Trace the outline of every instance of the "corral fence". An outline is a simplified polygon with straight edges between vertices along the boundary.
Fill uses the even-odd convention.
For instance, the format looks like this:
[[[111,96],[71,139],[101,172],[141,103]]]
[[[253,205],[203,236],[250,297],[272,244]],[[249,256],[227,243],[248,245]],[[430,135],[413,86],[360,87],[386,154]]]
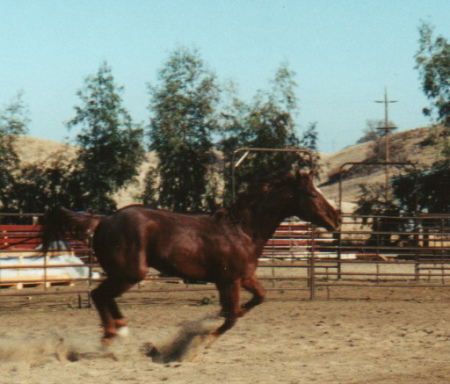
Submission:
[[[328,297],[330,290],[342,287],[415,287],[419,289],[427,287],[450,287],[450,215],[420,215],[407,217],[377,216],[361,216],[346,214],[341,232],[330,233],[293,218],[285,221],[267,243],[262,256],[258,273],[261,279],[269,281],[265,288],[280,290],[305,290],[311,299],[315,299],[318,291],[326,291]],[[68,249],[63,251],[51,251],[44,257],[40,252],[40,226],[36,224],[41,214],[4,215],[0,216],[0,297],[69,294],[78,296],[80,302],[90,302],[90,292],[104,277],[91,248],[89,237],[84,241],[67,240]],[[213,285],[181,280],[170,276],[161,276],[156,270],[151,270],[146,279],[133,290],[137,292],[202,291],[216,290]],[[21,223],[5,225],[1,223],[12,221]]]
[[[450,287],[450,215],[430,215],[426,214],[400,217],[392,216],[366,216],[347,214],[344,218],[341,232],[335,234],[335,242],[321,244],[322,232],[316,232],[315,239],[315,252],[312,258],[311,279],[311,298],[314,299],[317,287],[326,287],[328,293],[331,288],[344,286],[397,287],[415,287],[419,288],[432,287]]]

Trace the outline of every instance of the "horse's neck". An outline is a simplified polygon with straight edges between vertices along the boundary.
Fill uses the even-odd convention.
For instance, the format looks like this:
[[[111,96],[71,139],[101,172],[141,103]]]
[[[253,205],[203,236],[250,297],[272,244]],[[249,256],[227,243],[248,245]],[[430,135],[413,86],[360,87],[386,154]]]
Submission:
[[[253,240],[257,244],[263,246],[272,236],[279,225],[285,217],[284,213],[285,211],[285,201],[279,198],[279,202],[275,203],[272,200],[271,203],[263,202],[260,206],[248,207],[245,213],[245,218],[242,226],[244,230]]]

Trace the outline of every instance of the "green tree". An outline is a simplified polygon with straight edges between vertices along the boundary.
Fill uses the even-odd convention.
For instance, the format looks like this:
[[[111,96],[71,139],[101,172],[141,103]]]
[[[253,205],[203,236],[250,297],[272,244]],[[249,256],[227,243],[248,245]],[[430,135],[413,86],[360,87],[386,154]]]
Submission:
[[[434,36],[434,27],[424,21],[419,28],[419,47],[415,57],[416,65],[422,85],[423,92],[430,101],[430,106],[423,109],[423,113],[441,125],[439,129],[439,139],[441,158],[428,170],[422,170],[416,175],[412,174],[395,178],[392,183],[393,191],[393,201],[388,203],[395,206],[396,212],[406,212],[410,214],[414,212],[416,199],[418,204],[418,210],[431,213],[448,213],[450,206],[450,200],[448,192],[450,188],[449,168],[450,164],[450,44],[444,36]],[[376,206],[382,206],[384,202],[371,201],[370,194],[362,189],[362,197],[358,209],[367,211]]]
[[[84,210],[88,207],[98,208],[91,203],[90,196],[85,193],[82,166],[80,162],[74,161],[73,157],[67,155],[65,150],[54,153],[44,161],[37,163],[31,163],[21,164],[14,173],[14,180],[10,185],[8,197],[8,212],[41,212],[46,211],[57,204],[77,209]],[[114,203],[109,197],[105,197],[104,207],[108,204],[112,207]],[[10,221],[13,223],[21,222],[21,218]]]
[[[423,109],[424,114],[436,118],[437,122],[442,124],[444,128],[443,134],[441,138],[442,146],[442,152],[445,158],[446,167],[450,164],[450,145],[449,141],[450,135],[450,44],[445,37],[440,35],[436,37],[434,35],[434,27],[427,23],[423,22],[419,28],[419,49],[415,56],[416,64],[422,83],[422,88],[424,93],[431,102],[431,106]]]
[[[388,201],[386,200],[385,187],[384,183],[376,183],[374,184],[360,184],[359,187],[360,191],[357,202],[356,201],[357,207],[354,213],[361,215],[398,215],[403,212],[399,207],[396,197]],[[364,221],[368,219],[365,217]]]
[[[156,206],[181,212],[196,212],[211,208],[206,205],[214,199],[207,195],[209,181],[213,172],[212,139],[213,133],[217,131],[217,119],[215,115],[215,111],[219,98],[219,88],[214,74],[208,70],[196,50],[191,50],[184,48],[179,48],[173,52],[159,73],[159,84],[155,86],[149,86],[151,118],[149,134],[151,140],[150,149],[156,152],[159,159],[159,163],[156,169],[151,169],[147,179],[156,188],[156,193],[147,194]]]
[[[133,123],[131,116],[123,106],[123,102],[120,95],[124,89],[115,84],[111,68],[104,62],[99,68],[95,76],[90,76],[86,78],[84,87],[77,92],[81,102],[75,109],[75,116],[67,124],[68,128],[81,128],[76,137],[76,142],[80,147],[77,157],[77,161],[80,165],[73,175],[79,181],[84,197],[84,202],[79,202],[82,206],[74,207],[78,209],[93,207],[99,210],[110,210],[116,207],[110,196],[137,175],[139,166],[143,161],[145,153],[142,143],[143,139],[143,130],[140,125]]]
[[[450,197],[449,193],[450,187],[450,168],[438,168],[440,169],[431,168],[433,169],[420,171],[417,176],[417,185],[414,175],[408,175],[402,178],[394,179],[393,186],[399,207],[406,212],[414,212],[415,202],[417,198],[418,211],[433,213],[447,214],[450,210]]]
[[[434,37],[434,29],[429,23],[422,23],[419,28],[419,48],[415,56],[416,64],[422,84],[422,89],[431,103],[430,107],[424,108],[423,113],[441,124],[439,138],[441,157],[429,170],[422,170],[416,175],[409,175],[395,179],[392,184],[397,205],[403,210],[413,213],[416,199],[418,203],[418,210],[433,213],[448,213],[450,209],[450,197],[448,192],[450,188],[450,70],[450,44],[445,37],[441,36]]]
[[[0,195],[1,209],[4,211],[10,211],[14,210],[13,198],[14,192],[14,187],[20,168],[20,163],[19,158],[15,150],[14,145],[17,137],[27,133],[29,120],[28,113],[28,109],[22,98],[23,94],[20,91],[15,98],[0,112]]]
[[[392,201],[388,202],[383,201],[380,194],[371,194],[367,189],[361,188],[361,197],[358,203],[358,213],[381,213],[383,208],[388,211],[392,211],[397,214],[404,213],[413,214],[416,208],[416,200],[418,211],[433,213],[447,213],[450,209],[450,198],[448,192],[450,188],[450,177],[449,173],[450,159],[450,146],[449,142],[450,132],[450,45],[445,37],[441,36],[434,37],[434,27],[424,21],[419,28],[419,48],[415,56],[416,68],[419,72],[423,92],[430,101],[431,105],[423,109],[423,113],[442,125],[439,129],[439,136],[441,159],[435,162],[430,170],[421,170],[417,175],[413,174],[405,175],[394,178],[392,183],[393,195]]]
[[[223,115],[223,127],[221,147],[225,158],[226,200],[230,200],[231,166],[231,157],[233,152],[241,147],[285,149],[290,148],[302,148],[310,150],[317,150],[317,133],[316,124],[311,124],[300,139],[297,135],[295,120],[298,114],[298,100],[296,93],[295,73],[289,69],[286,64],[282,64],[276,73],[274,78],[271,82],[271,88],[268,92],[259,91],[250,105],[246,104],[235,97],[231,97],[228,108]],[[243,188],[256,180],[264,177],[271,173],[291,168],[293,164],[298,163],[299,158],[297,154],[275,153],[258,153],[249,157],[236,175],[236,182]],[[302,167],[304,162],[300,161]]]
[[[433,36],[434,31],[434,27],[424,21],[419,28],[419,49],[415,56],[416,62],[416,67],[419,71],[422,82],[422,87],[425,94],[431,101],[432,105],[431,108],[424,108],[424,114],[429,115],[437,109],[437,117],[438,121],[443,123],[445,126],[450,127],[450,83],[448,80],[450,77],[450,45],[445,37],[440,35],[436,37]]]
[[[47,210],[56,204],[81,209],[89,203],[86,198],[80,178],[80,164],[68,158],[64,152],[55,155],[45,163],[29,164],[22,166],[16,174],[16,179],[10,195],[10,203],[13,211],[22,212],[42,212]]]
[[[14,212],[41,212],[58,203],[68,206],[80,206],[79,202],[83,199],[83,193],[80,189],[81,184],[77,177],[79,164],[68,159],[66,153],[61,153],[50,160],[48,164],[41,163],[27,164],[22,164],[15,150],[15,142],[18,136],[27,133],[29,120],[28,115],[28,109],[23,101],[21,91],[5,108],[0,115],[0,186],[1,206],[3,211]],[[21,219],[13,219],[14,223]]]

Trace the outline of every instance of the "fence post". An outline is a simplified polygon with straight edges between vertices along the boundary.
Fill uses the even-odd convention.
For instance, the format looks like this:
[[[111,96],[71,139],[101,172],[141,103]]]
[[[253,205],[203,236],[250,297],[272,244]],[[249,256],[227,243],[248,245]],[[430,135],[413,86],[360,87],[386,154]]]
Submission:
[[[48,262],[50,257],[48,253],[45,255],[44,256],[44,291],[46,291],[50,286],[48,280]]]
[[[419,250],[420,242],[420,237],[419,232],[422,228],[423,237],[422,242],[423,240],[423,246],[424,248],[428,247],[428,242],[425,240],[429,237],[426,233],[426,223],[424,226],[424,220],[417,217],[417,211],[413,218],[414,222],[413,230],[414,232],[414,245],[415,249],[414,256],[414,273],[415,277],[414,278],[417,283],[420,279],[420,254]]]
[[[335,234],[337,238],[337,243],[338,247],[337,254],[337,277],[338,281],[341,281],[342,279],[342,254],[341,256],[342,241],[341,230]]]
[[[311,253],[309,269],[310,269],[309,283],[310,291],[310,300],[315,300],[315,242],[316,230],[315,225],[311,225]]]
[[[444,240],[445,227],[444,220],[445,219],[441,218],[440,223],[440,245],[441,249],[443,249],[445,245]],[[445,258],[444,256],[444,252],[443,250],[439,252],[441,257],[441,270],[442,280],[442,284],[445,284],[445,266],[444,262]]]
[[[92,300],[91,296],[92,286],[93,270],[92,272],[93,266],[93,236],[89,234],[88,239],[88,260],[89,266],[88,287],[88,308],[92,308]]]

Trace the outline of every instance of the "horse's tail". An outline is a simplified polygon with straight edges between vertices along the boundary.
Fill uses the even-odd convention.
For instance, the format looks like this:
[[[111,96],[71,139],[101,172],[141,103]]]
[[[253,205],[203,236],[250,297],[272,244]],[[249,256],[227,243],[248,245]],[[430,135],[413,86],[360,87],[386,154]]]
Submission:
[[[100,219],[90,214],[83,214],[77,213],[60,206],[56,206],[47,212],[44,218],[41,234],[42,240],[42,251],[45,255],[50,248],[54,246],[52,243],[56,242],[56,248],[61,249],[60,242],[65,240],[68,237],[75,239],[82,239],[93,233],[100,222]]]

